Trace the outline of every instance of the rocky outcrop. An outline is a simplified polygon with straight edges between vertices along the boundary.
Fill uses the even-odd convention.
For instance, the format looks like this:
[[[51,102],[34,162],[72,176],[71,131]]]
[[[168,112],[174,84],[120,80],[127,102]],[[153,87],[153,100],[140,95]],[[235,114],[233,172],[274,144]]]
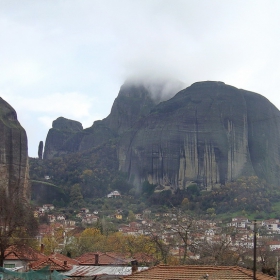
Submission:
[[[119,135],[131,128],[137,120],[147,115],[154,106],[156,105],[156,101],[152,99],[151,92],[146,88],[142,85],[137,85],[129,83],[125,83],[121,88],[117,98],[115,100],[110,114],[107,118],[103,120],[104,125],[111,129],[114,133]]]
[[[142,182],[148,179],[150,183],[173,189],[186,187],[193,181],[209,189],[215,186],[234,180],[242,176],[256,175],[275,185],[279,185],[280,152],[278,147],[280,140],[280,111],[261,95],[232,87],[220,82],[199,82],[181,91],[169,100],[154,107],[150,114],[134,125],[132,129],[123,134],[119,144],[119,162],[120,170],[128,173],[131,181],[136,185],[140,186]]]
[[[0,188],[6,190],[7,194],[16,193],[21,197],[29,198],[30,196],[29,182],[28,159],[27,137],[25,131],[17,120],[17,116],[16,112],[7,102],[0,98]]]
[[[103,120],[94,122],[93,126],[84,130],[76,122],[60,118],[54,122],[53,127],[48,134],[45,147],[44,159],[67,153],[85,151],[101,145],[113,139],[117,146],[118,152],[119,170],[128,174],[129,180],[136,186],[141,186],[143,182],[147,180],[163,189],[183,189],[193,182],[210,189],[243,176],[255,175],[276,186],[280,184],[280,151],[278,147],[280,140],[280,115],[279,110],[265,98],[258,94],[233,87],[220,82],[208,82],[196,83],[181,91],[167,101],[167,94],[163,100],[158,93],[164,89],[159,86],[154,87],[139,83],[127,83],[121,87],[120,91],[112,107],[110,115]]]
[[[61,117],[57,118],[54,122],[53,120],[52,127],[49,131],[46,139],[44,153],[43,158],[45,159],[49,159],[54,157],[52,156],[64,154],[70,152],[75,152],[76,150],[74,146],[71,150],[67,145],[67,148],[63,148],[67,141],[68,141],[73,137],[79,132],[83,131],[83,127],[81,123],[77,121],[71,120]]]
[[[168,90],[163,86],[155,88],[150,85],[148,87],[138,83],[133,83],[128,81],[122,86],[116,99],[115,100],[110,113],[108,117],[100,121],[95,121],[91,127],[83,130],[79,127],[78,131],[73,129],[69,134],[69,129],[65,129],[54,127],[49,130],[45,146],[44,159],[49,159],[62,154],[87,150],[105,143],[110,139],[115,139],[125,131],[131,128],[136,121],[149,113],[151,109],[159,102],[159,91],[164,89],[168,93],[172,89],[170,85]],[[66,121],[67,119],[60,118],[55,121]],[[156,98],[152,98],[152,92],[155,92],[154,97]],[[180,86],[176,83],[176,87]],[[69,122],[75,122],[73,121],[67,120]]]
[[[39,142],[38,151],[38,157],[39,159],[43,159],[43,141],[41,141]]]

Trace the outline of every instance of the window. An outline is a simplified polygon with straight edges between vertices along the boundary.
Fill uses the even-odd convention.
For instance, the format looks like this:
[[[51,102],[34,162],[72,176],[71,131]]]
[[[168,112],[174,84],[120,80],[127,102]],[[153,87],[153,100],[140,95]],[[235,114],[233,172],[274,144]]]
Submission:
[[[4,264],[4,268],[15,268],[15,264]]]

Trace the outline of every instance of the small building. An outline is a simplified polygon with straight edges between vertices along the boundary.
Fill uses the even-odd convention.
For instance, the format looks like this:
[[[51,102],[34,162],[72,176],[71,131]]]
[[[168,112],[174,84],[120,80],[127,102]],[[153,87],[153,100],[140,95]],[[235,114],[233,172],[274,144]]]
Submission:
[[[5,258],[3,266],[4,268],[13,269],[14,269],[20,272],[24,272],[28,269],[29,265],[30,262],[39,261],[41,260],[46,256],[34,250],[30,247],[22,246],[19,247],[15,246],[9,246],[11,247],[7,248],[4,254]]]
[[[95,214],[86,214],[86,215],[84,218],[83,216],[82,223],[87,224],[92,224],[97,222],[99,218],[100,217],[93,215]]]
[[[50,223],[54,223],[56,220],[56,219],[55,215],[48,215],[48,219]]]
[[[63,223],[66,219],[64,215],[57,215],[56,220],[58,221],[62,221]]]
[[[116,215],[115,213],[115,218],[119,220],[122,220],[123,216],[122,218],[122,214],[118,213]]]
[[[115,190],[116,191],[113,191],[106,196],[109,198],[116,198],[121,197],[121,195],[119,191]]]
[[[47,212],[53,210],[55,208],[54,205],[50,204],[44,204],[43,207],[44,211]]]
[[[40,260],[35,262],[30,265],[30,268],[33,270],[39,270],[47,266],[50,266],[50,270],[52,271],[54,270],[62,272],[71,270],[73,267],[73,265],[78,265],[78,261],[77,261],[74,259],[69,258],[61,254],[57,253],[54,253],[49,256],[46,256]]]

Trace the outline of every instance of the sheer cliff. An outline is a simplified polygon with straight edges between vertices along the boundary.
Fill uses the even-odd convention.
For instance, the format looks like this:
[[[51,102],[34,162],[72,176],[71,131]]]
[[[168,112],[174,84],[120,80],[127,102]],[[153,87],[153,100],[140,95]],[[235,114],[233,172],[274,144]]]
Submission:
[[[7,194],[12,193],[10,192],[17,193],[22,197],[29,198],[30,194],[28,176],[29,178],[28,165],[28,157],[27,138],[26,133],[18,121],[16,111],[5,101],[0,97],[0,189],[6,190]]]
[[[182,91],[171,99],[156,106],[147,117],[136,123],[133,128],[122,136],[119,147],[119,162],[120,170],[128,172],[130,180],[136,185],[140,185],[146,178],[150,182],[166,188],[185,188],[190,182],[194,181],[210,189],[216,185],[224,184],[225,182],[235,180],[241,176],[256,175],[275,185],[279,185],[279,177],[280,155],[279,151],[280,129],[280,111],[261,95],[232,87],[220,82],[199,82]]]
[[[121,89],[112,107],[110,115],[103,120],[94,122],[93,126],[84,130],[72,131],[67,136],[61,129],[55,130],[59,135],[53,135],[49,132],[46,143],[44,158],[50,158],[63,154],[89,150],[113,139],[117,146],[119,170],[126,173],[130,182],[140,187],[145,180],[157,185],[159,189],[182,189],[195,182],[208,189],[235,180],[241,176],[248,176],[255,175],[275,186],[279,186],[280,152],[279,148],[280,138],[280,111],[265,98],[259,94],[235,88],[220,82],[212,82],[208,81],[196,83],[185,89],[180,91],[170,99],[160,102],[160,99],[155,97],[151,88],[140,84],[125,84]]]
[[[44,159],[48,159],[59,153],[60,154],[64,154],[69,152],[74,152],[76,151],[75,147],[67,147],[65,150],[64,147],[65,143],[79,132],[83,130],[83,127],[81,123],[61,117],[59,117],[59,118],[53,121],[52,126],[48,133],[44,151]]]

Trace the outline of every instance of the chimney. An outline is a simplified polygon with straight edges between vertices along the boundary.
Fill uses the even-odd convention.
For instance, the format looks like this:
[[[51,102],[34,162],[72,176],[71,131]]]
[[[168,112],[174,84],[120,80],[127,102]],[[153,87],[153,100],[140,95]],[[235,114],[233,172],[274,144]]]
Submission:
[[[44,244],[41,244],[40,249],[40,253],[44,254]]]
[[[95,265],[99,265],[99,254],[94,254],[95,256]]]
[[[133,274],[138,271],[138,261],[136,260],[132,260],[131,262],[132,270],[132,274]]]

